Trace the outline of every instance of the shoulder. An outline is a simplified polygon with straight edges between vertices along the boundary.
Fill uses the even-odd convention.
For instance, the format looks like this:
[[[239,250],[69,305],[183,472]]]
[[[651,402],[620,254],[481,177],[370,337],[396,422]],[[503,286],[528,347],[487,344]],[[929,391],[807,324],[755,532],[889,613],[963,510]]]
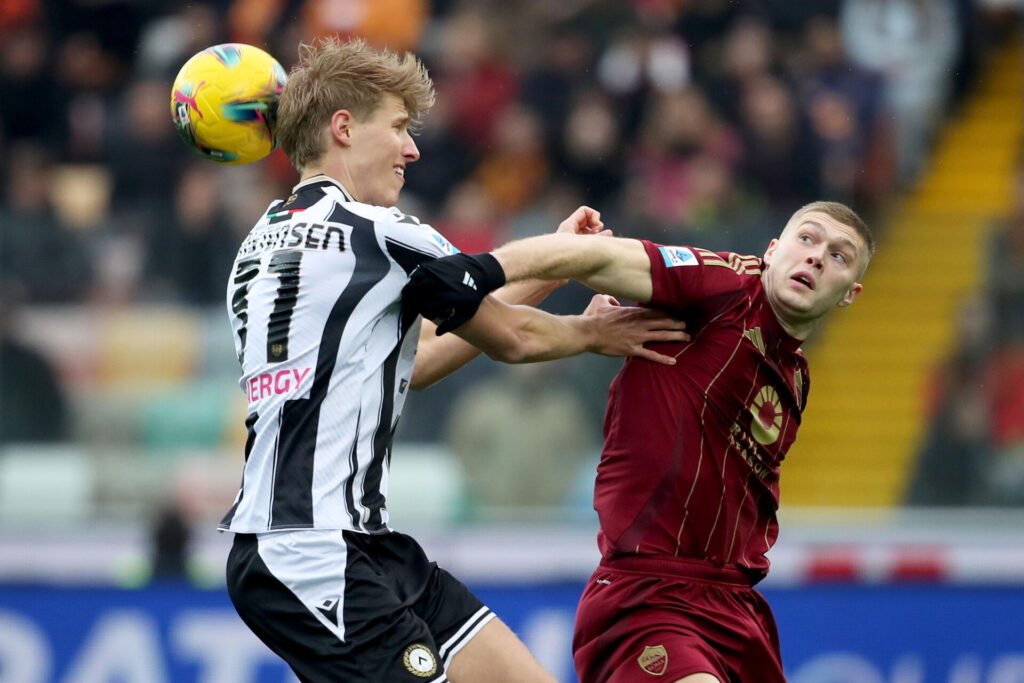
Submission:
[[[663,245],[645,241],[644,245],[651,263],[651,273],[653,296],[648,303],[656,307],[676,309],[699,303],[715,307],[735,304],[754,295],[760,283],[762,264],[758,257],[741,255],[729,252],[716,252],[692,246]]]
[[[716,252],[693,246],[664,245],[653,242],[642,240],[652,262],[666,268],[696,267],[700,266],[712,268],[719,267],[730,270],[739,275],[761,275],[762,261],[759,257],[751,255],[743,255],[731,252]]]
[[[405,213],[394,207],[384,207],[347,201],[337,203],[327,218],[327,222],[337,222],[357,226],[361,223],[372,228],[381,244],[392,257],[404,266],[414,267],[425,260],[456,254],[460,251],[431,226],[422,222],[415,216]]]
[[[404,214],[395,207],[384,207],[355,201],[333,198],[332,203],[339,219],[344,217],[361,219],[382,225],[402,223],[421,224],[416,217]]]
[[[703,265],[710,266],[728,268],[740,276],[753,276],[755,280],[762,274],[763,264],[761,257],[750,255],[743,255],[731,252],[711,252],[697,249],[701,254]]]
[[[674,280],[697,281],[714,285],[716,289],[724,287],[738,289],[754,286],[759,281],[763,268],[763,263],[759,257],[728,252],[715,252],[697,247],[665,245],[645,241],[644,244],[651,262],[654,277]]]

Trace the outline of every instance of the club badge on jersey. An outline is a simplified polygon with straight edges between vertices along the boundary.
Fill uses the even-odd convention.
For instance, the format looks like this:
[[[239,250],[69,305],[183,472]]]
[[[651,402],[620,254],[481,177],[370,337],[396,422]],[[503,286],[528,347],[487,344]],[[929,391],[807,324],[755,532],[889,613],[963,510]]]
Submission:
[[[426,678],[434,675],[437,671],[437,661],[434,655],[426,645],[417,643],[406,648],[403,654],[403,663],[409,672],[418,677]]]

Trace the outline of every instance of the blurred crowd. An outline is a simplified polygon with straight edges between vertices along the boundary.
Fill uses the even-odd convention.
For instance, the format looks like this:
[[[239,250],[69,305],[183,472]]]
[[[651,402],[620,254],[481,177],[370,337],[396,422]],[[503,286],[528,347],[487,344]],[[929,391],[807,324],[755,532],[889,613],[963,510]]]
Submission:
[[[187,304],[217,304],[223,297],[223,274],[239,239],[268,200],[287,192],[295,176],[281,154],[254,167],[225,172],[186,150],[169,124],[169,89],[177,70],[192,53],[217,42],[236,41],[263,45],[288,68],[296,57],[298,43],[325,34],[359,35],[397,50],[414,49],[429,66],[440,95],[418,142],[424,158],[410,170],[404,203],[468,250],[485,249],[512,237],[550,229],[567,208],[582,201],[602,208],[620,233],[755,252],[793,207],[821,196],[846,201],[870,212],[894,187],[912,182],[952,90],[969,79],[978,24],[967,0],[819,0],[815,2],[702,0],[466,2],[415,0],[224,0],[191,3],[118,0],[17,0],[0,13],[0,172],[5,180],[3,262],[5,278],[30,303],[176,300]]]
[[[993,226],[988,251],[987,278],[983,289],[961,303],[954,350],[936,370],[926,397],[930,426],[917,463],[917,469],[907,496],[910,505],[1024,505],[1024,166],[1018,173],[1014,209],[1008,217]]]
[[[169,87],[184,60],[208,45],[235,40],[263,46],[289,69],[300,43],[324,34],[363,36],[375,44],[418,53],[431,71],[439,96],[417,140],[423,158],[409,169],[401,205],[469,252],[486,250],[517,237],[550,231],[580,202],[597,207],[617,234],[759,255],[796,207],[819,198],[848,202],[870,218],[918,178],[936,130],[972,82],[979,54],[994,30],[972,0],[563,0],[479,0],[195,0],[10,0],[0,11],[0,175],[5,180],[0,212],[0,296],[8,305],[126,306],[161,303],[222,309],[226,276],[239,241],[271,199],[286,196],[297,177],[281,153],[249,167],[220,168],[185,149],[170,122]],[[598,434],[605,385],[615,366],[600,359],[581,359],[546,374],[477,364],[448,382],[449,397],[413,398],[399,436],[416,441],[447,439],[457,454],[491,449],[472,426],[482,420],[536,436],[534,476],[553,457],[574,457],[587,468],[596,445],[579,434]],[[994,268],[992,305],[1020,309],[1024,209],[1000,234],[994,259],[1016,259],[1015,279]],[[572,477],[511,489],[522,503],[557,504],[575,491]],[[548,308],[557,312],[580,311],[589,295],[569,286],[552,297]],[[500,506],[509,495],[480,485],[474,495]],[[542,404],[561,418],[543,422],[528,416]],[[0,416],[0,442],[22,423]],[[532,469],[525,465],[502,477],[508,483]],[[956,391],[956,373],[946,373],[946,393]],[[451,401],[461,394],[464,408],[452,410]]]

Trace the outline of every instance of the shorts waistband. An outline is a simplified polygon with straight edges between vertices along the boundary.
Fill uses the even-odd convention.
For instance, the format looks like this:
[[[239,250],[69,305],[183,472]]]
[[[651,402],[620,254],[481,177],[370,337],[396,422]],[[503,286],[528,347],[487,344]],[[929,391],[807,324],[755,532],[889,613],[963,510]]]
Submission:
[[[757,582],[756,578],[742,569],[734,566],[720,566],[707,561],[686,558],[632,555],[625,555],[612,558],[601,557],[600,566],[612,569],[676,576],[683,578],[724,583],[751,587]]]

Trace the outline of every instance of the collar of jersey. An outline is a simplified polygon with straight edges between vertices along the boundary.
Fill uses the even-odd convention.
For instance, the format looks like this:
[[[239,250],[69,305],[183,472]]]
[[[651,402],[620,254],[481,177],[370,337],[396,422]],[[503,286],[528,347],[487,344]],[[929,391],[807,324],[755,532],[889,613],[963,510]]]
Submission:
[[[297,194],[300,190],[304,190],[313,187],[327,187],[332,186],[339,189],[347,201],[355,201],[351,194],[340,182],[325,174],[318,174],[306,179],[293,187],[292,193]]]

